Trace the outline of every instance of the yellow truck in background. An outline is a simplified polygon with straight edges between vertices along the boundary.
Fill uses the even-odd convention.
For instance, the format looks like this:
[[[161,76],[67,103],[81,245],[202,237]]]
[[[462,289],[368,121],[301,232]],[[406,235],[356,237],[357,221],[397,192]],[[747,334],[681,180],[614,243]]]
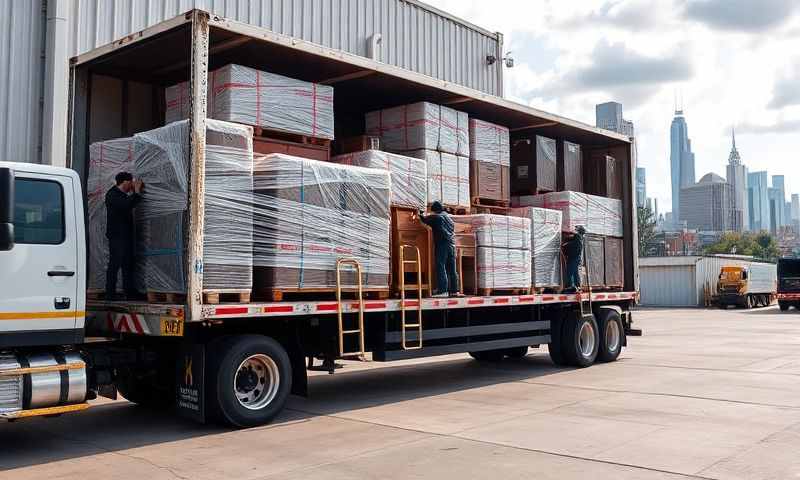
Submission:
[[[727,308],[730,304],[742,308],[748,308],[771,305],[775,300],[777,292],[777,272],[776,265],[764,263],[752,263],[748,265],[730,266],[723,266],[719,275],[717,303],[721,308]]]

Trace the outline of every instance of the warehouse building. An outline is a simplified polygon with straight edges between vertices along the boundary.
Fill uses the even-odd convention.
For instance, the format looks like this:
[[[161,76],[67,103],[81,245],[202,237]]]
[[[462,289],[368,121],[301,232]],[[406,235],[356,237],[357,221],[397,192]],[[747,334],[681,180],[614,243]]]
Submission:
[[[745,266],[753,263],[753,257],[741,255],[711,255],[703,256],[643,257],[639,259],[640,290],[641,306],[662,307],[701,307],[705,305],[707,297],[717,295],[717,283],[722,266]]]
[[[228,19],[257,26],[313,43],[374,59],[493,95],[502,96],[502,34],[490,32],[416,0],[81,0],[1,0],[0,8],[0,67],[4,74],[0,76],[0,151],[4,160],[64,165],[66,151],[69,59],[198,7]]]

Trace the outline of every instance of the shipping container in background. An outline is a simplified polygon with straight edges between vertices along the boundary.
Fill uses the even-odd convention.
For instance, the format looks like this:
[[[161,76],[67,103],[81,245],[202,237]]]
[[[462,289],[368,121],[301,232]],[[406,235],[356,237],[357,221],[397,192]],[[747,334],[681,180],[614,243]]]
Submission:
[[[20,1],[3,0],[0,4],[0,65],[10,74],[0,76],[0,112],[0,154],[7,160],[64,165],[66,141],[68,59],[196,8],[227,18],[337,50],[355,54],[497,96],[503,96],[502,60],[489,65],[486,56],[503,57],[503,37],[416,0],[42,0]]]

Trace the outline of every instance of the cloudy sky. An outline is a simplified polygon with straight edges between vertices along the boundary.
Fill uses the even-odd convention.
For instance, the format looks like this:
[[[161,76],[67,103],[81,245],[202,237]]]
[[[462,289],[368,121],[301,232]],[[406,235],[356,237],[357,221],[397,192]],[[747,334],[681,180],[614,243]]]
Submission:
[[[625,118],[634,121],[639,147],[639,166],[646,166],[648,195],[658,198],[661,212],[669,210],[669,130],[674,111],[676,93],[681,98],[695,155],[697,177],[712,171],[724,176],[730,145],[730,128],[736,126],[737,147],[750,171],[763,170],[787,176],[787,191],[800,193],[800,0],[491,0],[425,0],[431,4],[485,28],[504,33],[505,51],[511,51],[517,65],[505,72],[506,97],[594,125],[594,105],[611,99],[623,103]]]

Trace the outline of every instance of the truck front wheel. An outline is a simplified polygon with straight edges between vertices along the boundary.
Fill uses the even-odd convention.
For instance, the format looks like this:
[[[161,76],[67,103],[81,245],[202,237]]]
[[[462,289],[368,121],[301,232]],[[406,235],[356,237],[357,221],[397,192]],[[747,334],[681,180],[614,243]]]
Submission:
[[[789,307],[790,307],[789,303],[781,301],[779,301],[779,309],[782,311],[788,311]]]
[[[238,335],[227,337],[212,345],[209,351],[213,352],[211,362],[209,393],[209,404],[219,420],[232,426],[244,428],[260,425],[268,422],[281,412],[291,391],[292,375],[292,367],[286,350],[274,339],[259,335]]]

